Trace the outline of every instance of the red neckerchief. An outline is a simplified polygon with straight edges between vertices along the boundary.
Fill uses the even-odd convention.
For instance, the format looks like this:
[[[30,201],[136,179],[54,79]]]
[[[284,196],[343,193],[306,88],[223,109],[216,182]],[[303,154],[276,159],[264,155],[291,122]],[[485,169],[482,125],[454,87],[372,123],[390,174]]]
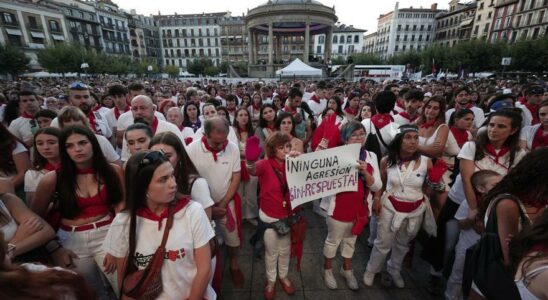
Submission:
[[[415,154],[409,157],[401,158],[398,159],[398,165],[401,169],[401,166],[407,162],[413,161],[418,159],[419,155],[420,154],[416,153]]]
[[[540,147],[544,147],[548,146],[548,135],[545,135],[544,132],[542,124],[536,131],[532,142],[532,150],[534,150]]]
[[[434,126],[436,123],[437,119],[435,119],[433,120],[424,122],[424,123],[420,125],[420,128],[424,128],[427,129]]]
[[[503,156],[509,152],[509,148],[506,146],[501,147],[501,148],[498,153],[496,151],[492,145],[491,144],[487,144],[485,148],[486,152],[494,158],[495,163],[499,164],[499,158]]]
[[[214,149],[208,144],[207,139],[205,136],[202,136],[201,140],[205,148],[212,153],[214,161],[216,162],[217,160],[217,154],[225,150],[227,145],[228,145],[228,140],[225,141],[222,148],[218,150],[216,149]]]
[[[93,168],[82,168],[84,169],[77,168],[76,171],[78,175],[89,174],[95,174],[95,169]]]
[[[25,111],[23,111],[21,115],[21,117],[29,119],[33,119],[34,117],[29,114]]]
[[[349,114],[356,116],[358,113],[358,109],[356,108],[351,108],[350,106],[346,108],[345,107],[344,111]]]
[[[372,115],[371,121],[377,129],[381,129],[387,125],[393,120],[391,115],[388,113],[384,114],[377,114],[373,116]]]
[[[460,129],[456,127],[451,127],[450,129],[456,141],[460,148],[467,142],[469,137],[468,132],[468,131],[464,129]]]
[[[44,170],[51,171],[57,170],[60,166],[60,163],[54,164],[52,164],[48,162],[43,168]]]
[[[526,98],[525,97],[522,97],[518,100],[521,104],[525,105],[526,103]]]
[[[121,114],[119,109],[117,108],[119,107],[114,107],[114,113],[116,120],[120,117]],[[128,106],[126,106],[126,110],[123,112],[127,112],[130,107]]]
[[[158,125],[159,122],[157,117],[154,116],[154,118],[152,122],[151,127],[153,134],[155,134],[157,129]]]
[[[418,117],[418,114],[415,114],[415,116],[411,117],[408,113],[407,111],[403,111],[399,113],[400,116],[404,118],[409,120],[411,122],[415,121]]]
[[[524,105],[530,112],[532,116],[532,120],[531,125],[535,125],[540,123],[540,121],[538,117],[538,113],[539,105],[535,105],[525,102]]]
[[[275,128],[275,124],[267,124],[266,128],[272,131],[273,131],[277,130]]]
[[[254,103],[253,102],[252,106],[254,110],[260,110],[261,106]]]
[[[227,111],[231,113],[232,113],[236,111],[236,108],[230,108],[226,107]]]
[[[93,112],[94,110],[94,112],[99,110],[102,106],[98,104],[92,109]]]
[[[286,112],[293,114],[291,115],[293,116],[297,114],[297,109],[293,110],[288,106],[284,106],[283,110]]]
[[[158,230],[162,229],[161,228],[163,219],[167,219],[168,215],[168,210],[167,206],[166,208],[160,215],[160,216],[157,215],[153,212],[146,206],[137,210],[137,216],[143,217],[143,218],[158,222]],[[181,210],[182,209],[189,203],[189,199],[185,197],[178,199],[176,203],[173,208],[173,212],[174,214]]]
[[[318,104],[320,104],[320,99],[318,99],[318,97],[314,94],[310,99],[317,103]]]
[[[182,124],[178,126],[178,129],[182,132],[184,128],[184,127]]]
[[[405,107],[401,105],[400,101],[396,101],[396,107],[398,107],[404,110],[405,110]]]
[[[87,117],[89,121],[90,126],[94,133],[98,134],[97,132],[96,117],[94,112],[93,110],[88,113]]]
[[[455,106],[455,111],[457,111],[464,108],[469,109],[471,109],[473,106],[474,105],[470,102],[463,106],[462,106],[458,103],[456,101]]]

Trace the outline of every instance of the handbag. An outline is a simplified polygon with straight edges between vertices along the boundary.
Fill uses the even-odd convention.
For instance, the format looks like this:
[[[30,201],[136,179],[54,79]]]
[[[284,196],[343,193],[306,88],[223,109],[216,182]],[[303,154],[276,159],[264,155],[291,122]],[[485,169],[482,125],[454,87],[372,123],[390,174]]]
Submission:
[[[382,157],[382,153],[380,145],[379,140],[377,137],[377,134],[373,133],[371,129],[372,129],[371,123],[370,121],[369,135],[368,135],[364,145],[364,148],[369,151],[375,153],[377,157],[378,163],[380,166],[380,161]]]
[[[501,199],[511,199],[517,203],[520,211],[520,217],[523,225],[527,225],[529,220],[525,213],[520,200],[515,196],[508,194],[501,194],[494,199],[489,205],[487,211],[489,215],[486,224],[485,231],[478,242],[466,251],[462,288],[463,294],[467,298],[470,292],[472,282],[474,282],[486,299],[521,299],[512,274],[503,263],[503,255],[498,234],[496,206]]]
[[[137,270],[136,266],[132,263],[133,253],[130,254],[130,260],[128,260],[129,275],[127,271],[122,283],[122,293],[127,296],[136,299],[143,300],[156,299],[163,291],[162,285],[161,270],[163,263],[166,250],[165,247],[169,234],[171,228],[173,224],[173,209],[170,204],[168,207],[168,217],[161,244],[157,249],[152,258],[145,269],[141,270]],[[131,236],[130,239],[130,248],[134,253],[135,249],[135,245],[131,245]],[[135,235],[135,227],[130,234]],[[186,200],[188,204],[188,199],[185,198]]]

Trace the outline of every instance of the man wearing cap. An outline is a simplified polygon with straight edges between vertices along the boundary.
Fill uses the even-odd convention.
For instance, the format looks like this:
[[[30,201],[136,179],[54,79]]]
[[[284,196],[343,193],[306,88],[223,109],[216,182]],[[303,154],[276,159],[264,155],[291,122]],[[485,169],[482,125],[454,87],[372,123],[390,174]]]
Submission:
[[[538,107],[543,97],[544,89],[539,85],[530,85],[525,91],[525,98],[520,101],[516,102],[516,106],[522,110],[522,115],[523,119],[522,126],[529,126],[539,124],[540,122],[538,118]]]

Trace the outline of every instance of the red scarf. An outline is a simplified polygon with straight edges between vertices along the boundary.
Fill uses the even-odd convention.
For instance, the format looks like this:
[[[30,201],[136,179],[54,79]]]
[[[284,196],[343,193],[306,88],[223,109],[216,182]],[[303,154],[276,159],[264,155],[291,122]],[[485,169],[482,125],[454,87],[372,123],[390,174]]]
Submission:
[[[451,127],[450,130],[458,144],[461,149],[465,142],[467,142],[469,137],[468,132],[467,130],[456,128],[458,127]]]
[[[21,115],[21,117],[29,119],[33,119],[34,117],[29,114],[25,111],[23,111]]]
[[[95,169],[93,168],[82,168],[84,169],[77,168],[77,170],[76,171],[78,175],[89,174],[95,174]]]
[[[358,109],[356,108],[351,108],[350,106],[346,108],[345,109],[344,111],[349,114],[356,116],[358,113]]]
[[[534,150],[540,147],[544,147],[548,146],[548,135],[545,135],[544,133],[543,126],[538,126],[540,127],[536,130],[532,143],[532,150]]]
[[[99,110],[102,106],[98,104],[92,109],[93,112],[94,110],[94,112]]]
[[[207,139],[205,136],[202,136],[201,140],[205,148],[212,153],[214,161],[216,162],[217,160],[217,154],[225,150],[227,145],[228,145],[228,140],[225,141],[221,149],[217,150],[218,149],[214,149],[208,144]]]
[[[282,109],[286,112],[290,113],[294,116],[297,112],[297,109],[293,110],[288,106],[286,106]]]
[[[470,102],[463,106],[462,106],[458,103],[456,101],[455,106],[455,111],[457,111],[464,108],[469,109],[471,109],[473,106],[474,105]]]
[[[52,164],[48,162],[43,168],[45,170],[49,171],[53,171],[57,170],[60,166],[60,163],[54,164]]]
[[[392,116],[388,113],[386,114],[377,114],[373,116],[372,115],[371,121],[377,129],[381,129],[387,125],[393,120]]]
[[[168,210],[167,206],[166,208],[159,216],[153,212],[146,206],[137,210],[137,216],[139,216],[153,221],[157,221],[158,223],[158,230],[162,229],[161,228],[163,219],[167,219],[168,215]],[[173,208],[173,212],[174,214],[181,210],[182,209],[189,203],[189,199],[185,197],[178,199],[174,207]]]
[[[177,126],[180,131],[182,132],[185,127],[181,124],[182,125]]]
[[[488,154],[494,158],[495,163],[500,164],[499,162],[499,158],[500,158],[509,152],[509,148],[506,146],[501,147],[501,148],[497,154],[497,152],[491,144],[487,144],[485,148],[485,149],[487,153]]]
[[[227,111],[231,113],[235,112],[236,110],[236,108],[232,108],[226,107]]]
[[[435,119],[433,120],[424,122],[424,123],[420,125],[420,128],[429,129],[427,128],[433,127],[436,123],[437,119]]]
[[[415,114],[415,116],[411,117],[408,113],[407,111],[402,111],[404,112],[400,112],[399,115],[404,118],[409,120],[409,122],[413,122],[418,118],[418,114]]]
[[[252,106],[254,110],[258,110],[259,111],[261,107],[259,104],[257,104],[253,103]]]
[[[266,128],[272,131],[276,131],[275,126],[275,124],[267,124]]]
[[[318,104],[320,104],[320,99],[318,99],[318,97],[314,94],[310,99],[317,103]]]
[[[396,107],[398,107],[404,110],[405,110],[405,107],[401,105],[403,104],[399,103],[401,102],[399,101],[396,102]]]
[[[98,134],[102,134],[97,130],[96,117],[94,112],[93,110],[88,113],[87,117],[89,121],[90,126],[94,133]]]
[[[117,121],[119,117],[120,117],[121,113],[119,109],[117,108],[119,107],[114,107],[114,114]],[[127,112],[130,108],[131,107],[126,106],[126,110],[123,112]]]
[[[159,121],[158,121],[157,117],[154,117],[153,121],[152,122],[151,127],[153,134],[155,134],[158,126]]]
[[[540,123],[540,121],[538,117],[538,113],[539,105],[535,105],[525,102],[524,105],[530,112],[532,116],[532,120],[531,125],[535,125]]]

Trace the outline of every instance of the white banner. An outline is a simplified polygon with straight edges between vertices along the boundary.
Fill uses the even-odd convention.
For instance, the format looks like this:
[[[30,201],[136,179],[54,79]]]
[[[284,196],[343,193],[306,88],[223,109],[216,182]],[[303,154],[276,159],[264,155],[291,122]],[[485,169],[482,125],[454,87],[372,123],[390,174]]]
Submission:
[[[324,197],[347,191],[357,191],[358,185],[357,161],[359,158],[360,144],[351,144],[343,146],[301,155],[293,158],[288,157],[286,161],[286,172],[291,204],[294,208],[304,203]]]

